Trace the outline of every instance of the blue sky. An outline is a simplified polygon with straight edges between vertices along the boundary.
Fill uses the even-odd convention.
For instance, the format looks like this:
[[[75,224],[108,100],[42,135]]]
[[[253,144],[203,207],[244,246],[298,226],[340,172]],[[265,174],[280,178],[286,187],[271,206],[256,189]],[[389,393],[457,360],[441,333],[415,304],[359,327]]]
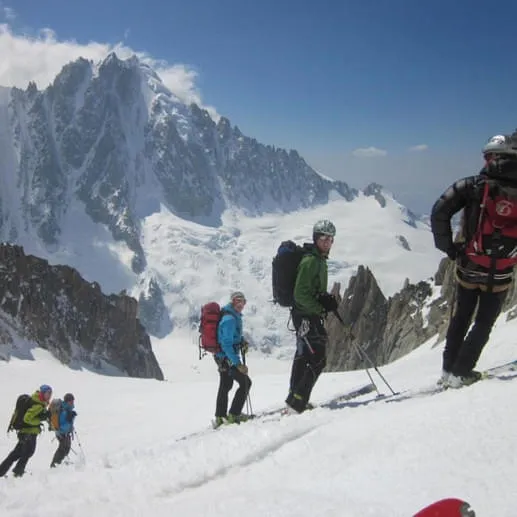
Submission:
[[[436,196],[457,177],[477,172],[481,163],[480,148],[491,134],[513,131],[517,124],[517,79],[515,29],[517,2],[466,0],[424,2],[416,0],[290,0],[169,0],[123,1],[19,0],[2,6],[14,8],[10,23],[18,35],[47,27],[55,31],[57,40],[74,40],[85,45],[92,42],[116,43],[122,41],[134,50],[146,52],[158,59],[189,65],[199,73],[196,82],[205,103],[227,117],[245,133],[262,142],[297,149],[316,169],[327,175],[348,181],[352,186],[363,187],[370,181],[377,181],[389,187],[403,203],[425,213]],[[408,150],[419,145],[427,149]]]

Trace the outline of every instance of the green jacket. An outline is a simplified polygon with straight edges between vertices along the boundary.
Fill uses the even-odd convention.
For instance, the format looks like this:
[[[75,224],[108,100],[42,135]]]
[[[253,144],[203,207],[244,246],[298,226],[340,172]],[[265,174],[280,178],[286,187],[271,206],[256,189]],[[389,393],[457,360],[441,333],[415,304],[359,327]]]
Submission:
[[[44,411],[46,411],[47,404],[39,399],[39,391],[36,391],[31,397],[33,401],[32,405],[26,412],[23,419],[25,424],[29,427],[25,427],[18,431],[19,433],[26,434],[38,435],[41,431],[40,424],[42,421],[39,415]]]
[[[327,292],[328,272],[327,257],[321,254],[315,246],[311,253],[304,256],[299,264],[294,291],[295,308],[300,312],[306,315],[314,315],[321,316],[325,312],[323,307],[317,299],[317,295],[321,293]]]

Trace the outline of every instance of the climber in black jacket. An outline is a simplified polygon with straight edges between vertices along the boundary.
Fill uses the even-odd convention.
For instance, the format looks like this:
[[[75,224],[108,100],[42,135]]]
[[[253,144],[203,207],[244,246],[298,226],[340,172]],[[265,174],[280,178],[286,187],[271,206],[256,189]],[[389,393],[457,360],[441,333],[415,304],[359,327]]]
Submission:
[[[499,135],[491,138],[483,149],[485,165],[478,175],[459,180],[449,187],[433,206],[431,217],[431,225],[436,247],[447,254],[450,259],[456,262],[455,274],[457,283],[454,310],[448,328],[443,356],[443,368],[440,382],[453,388],[474,383],[482,376],[474,368],[489,337],[492,328],[501,310],[507,291],[513,280],[513,269],[517,261],[517,133],[509,136]],[[454,241],[450,220],[459,210],[463,210],[458,237]],[[478,306],[473,328],[465,338],[477,304]]]

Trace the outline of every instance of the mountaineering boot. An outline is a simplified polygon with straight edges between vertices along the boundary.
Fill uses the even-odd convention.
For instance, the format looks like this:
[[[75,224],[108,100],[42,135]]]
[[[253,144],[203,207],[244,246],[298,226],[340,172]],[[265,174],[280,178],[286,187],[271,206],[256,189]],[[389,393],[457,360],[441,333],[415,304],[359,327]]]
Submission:
[[[452,374],[449,372],[445,370],[442,370],[442,372],[441,376],[437,382],[438,387],[439,386],[448,387],[448,385],[449,379]]]
[[[230,423],[223,417],[216,417],[214,421],[213,422],[213,428],[216,429],[225,424]]]
[[[245,422],[249,419],[248,415],[243,414],[235,415],[230,413],[227,418],[228,425],[229,424],[235,424],[233,423],[239,424]]]
[[[455,389],[460,388],[464,386],[469,386],[482,379],[482,374],[478,371],[473,370],[468,373],[464,375],[458,375],[450,374],[448,381],[448,386]]]
[[[285,402],[289,408],[297,412],[298,413],[302,413],[307,407],[307,403],[304,403],[302,396],[296,393],[290,392]]]

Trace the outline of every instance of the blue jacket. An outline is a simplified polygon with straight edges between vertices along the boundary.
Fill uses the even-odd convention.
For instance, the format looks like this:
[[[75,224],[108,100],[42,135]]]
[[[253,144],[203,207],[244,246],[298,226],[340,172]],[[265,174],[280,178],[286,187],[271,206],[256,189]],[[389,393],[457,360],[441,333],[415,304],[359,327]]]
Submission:
[[[73,405],[66,402],[62,402],[61,410],[59,418],[59,431],[56,432],[61,435],[65,435],[73,432],[74,429],[73,424],[75,417],[75,413]]]
[[[220,359],[227,359],[231,366],[239,366],[242,362],[240,356],[240,345],[243,339],[242,328],[242,315],[236,311],[230,303],[222,308],[225,313],[218,325],[218,342],[222,350],[215,355]]]

